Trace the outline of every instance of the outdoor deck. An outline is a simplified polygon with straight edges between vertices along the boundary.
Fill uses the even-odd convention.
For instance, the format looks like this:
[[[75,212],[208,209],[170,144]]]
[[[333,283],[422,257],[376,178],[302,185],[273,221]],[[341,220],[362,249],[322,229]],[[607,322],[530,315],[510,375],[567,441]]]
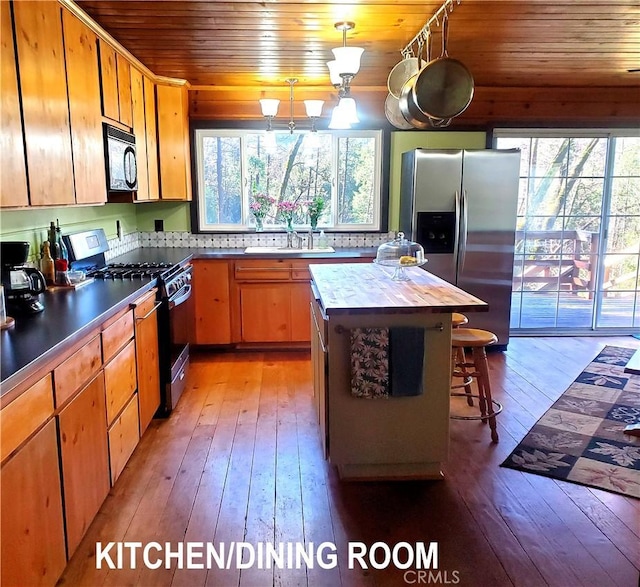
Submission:
[[[595,300],[564,292],[514,292],[512,296],[511,319],[511,329],[527,329],[544,328],[547,332],[553,328],[577,329],[581,328],[590,329],[594,310]],[[603,304],[597,326],[604,328],[640,328],[640,307],[636,307],[633,295],[626,298],[604,298]]]

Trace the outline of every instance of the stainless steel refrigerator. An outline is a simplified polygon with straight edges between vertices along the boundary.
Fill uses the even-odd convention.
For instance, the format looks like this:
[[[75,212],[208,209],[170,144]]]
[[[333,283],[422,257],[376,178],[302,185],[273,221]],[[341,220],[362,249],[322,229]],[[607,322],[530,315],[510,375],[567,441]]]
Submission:
[[[403,153],[402,160],[400,216],[400,230],[423,246],[428,263],[423,268],[489,303],[489,313],[469,313],[469,326],[490,330],[498,336],[497,346],[504,350],[509,340],[509,329],[520,158],[520,150],[433,150],[418,149]]]

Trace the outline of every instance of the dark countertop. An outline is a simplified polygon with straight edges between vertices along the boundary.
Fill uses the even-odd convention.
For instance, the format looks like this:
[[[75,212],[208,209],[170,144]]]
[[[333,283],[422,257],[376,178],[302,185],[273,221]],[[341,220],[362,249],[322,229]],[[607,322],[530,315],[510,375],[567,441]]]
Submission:
[[[15,326],[0,333],[0,397],[39,369],[53,357],[62,352],[150,289],[156,284],[156,280],[138,279],[131,281],[96,280],[76,290],[59,288],[50,289],[39,297],[45,309],[36,315],[15,316]],[[142,248],[114,258],[110,262],[141,262],[162,261],[174,263],[182,262],[191,258],[191,251],[187,249],[155,248]]]
[[[39,297],[45,308],[43,312],[28,316],[14,316],[16,323],[14,327],[0,333],[0,397],[38,370],[51,358],[68,348],[155,285],[155,280],[113,281],[97,280],[77,290],[63,289],[50,290]],[[114,263],[157,262],[182,263],[192,258],[203,259],[277,258],[283,255],[273,254],[246,255],[243,249],[214,249],[156,248],[151,247],[138,249],[111,259]],[[339,258],[375,256],[376,248],[342,248],[333,253],[305,253],[303,248],[300,253],[284,255],[288,258]]]
[[[201,248],[189,249],[193,254],[193,259],[238,259],[283,258],[301,259],[336,258],[346,258],[375,257],[377,252],[377,247],[357,248],[336,248],[334,252],[320,252],[312,253],[306,252],[304,248],[298,250],[294,253],[272,253],[246,254],[243,248]]]

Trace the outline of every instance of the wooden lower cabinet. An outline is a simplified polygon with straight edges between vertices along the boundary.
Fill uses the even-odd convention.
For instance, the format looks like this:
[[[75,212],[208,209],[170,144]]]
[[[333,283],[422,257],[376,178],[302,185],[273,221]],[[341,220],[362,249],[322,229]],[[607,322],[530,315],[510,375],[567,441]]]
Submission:
[[[109,444],[109,453],[111,473],[111,483],[113,485],[120,475],[138,443],[139,436],[138,396],[136,392],[131,398],[127,405],[120,415],[111,426],[108,432]]]
[[[139,416],[140,437],[144,433],[156,412],[160,404],[159,350],[158,345],[158,324],[157,317],[156,290],[154,289],[149,295],[135,302],[135,340],[138,388]]]
[[[65,543],[57,437],[55,422],[53,418],[10,459],[3,466],[0,474],[1,494],[1,583],[3,587],[32,586],[53,586],[62,573],[66,564]]]
[[[64,492],[68,555],[72,556],[108,493],[110,486],[105,407],[104,375],[102,371],[58,414],[63,486]]]
[[[104,367],[106,398],[107,423],[110,425],[128,401],[132,394],[137,388],[136,360],[135,351],[135,344],[132,339],[123,350],[110,362]]]
[[[225,261],[209,260],[193,260],[193,293],[194,323],[193,334],[189,338],[190,342],[202,345],[231,344],[231,325],[229,263]]]
[[[286,283],[253,283],[239,285],[240,297],[241,342],[286,342],[291,340],[290,325],[291,310],[290,293],[290,285]]]
[[[304,283],[295,283],[290,285],[290,332],[291,340],[297,342],[307,342],[311,340],[310,319],[310,291],[309,282]]]

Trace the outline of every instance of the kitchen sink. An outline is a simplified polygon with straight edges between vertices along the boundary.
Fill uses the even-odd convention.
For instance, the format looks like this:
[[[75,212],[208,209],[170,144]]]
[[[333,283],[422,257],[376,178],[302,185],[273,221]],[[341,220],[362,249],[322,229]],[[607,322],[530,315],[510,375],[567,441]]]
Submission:
[[[335,253],[335,249],[333,247],[317,248],[310,249],[306,248],[292,248],[272,246],[251,246],[246,248],[244,252],[247,254],[297,254],[320,253]]]

